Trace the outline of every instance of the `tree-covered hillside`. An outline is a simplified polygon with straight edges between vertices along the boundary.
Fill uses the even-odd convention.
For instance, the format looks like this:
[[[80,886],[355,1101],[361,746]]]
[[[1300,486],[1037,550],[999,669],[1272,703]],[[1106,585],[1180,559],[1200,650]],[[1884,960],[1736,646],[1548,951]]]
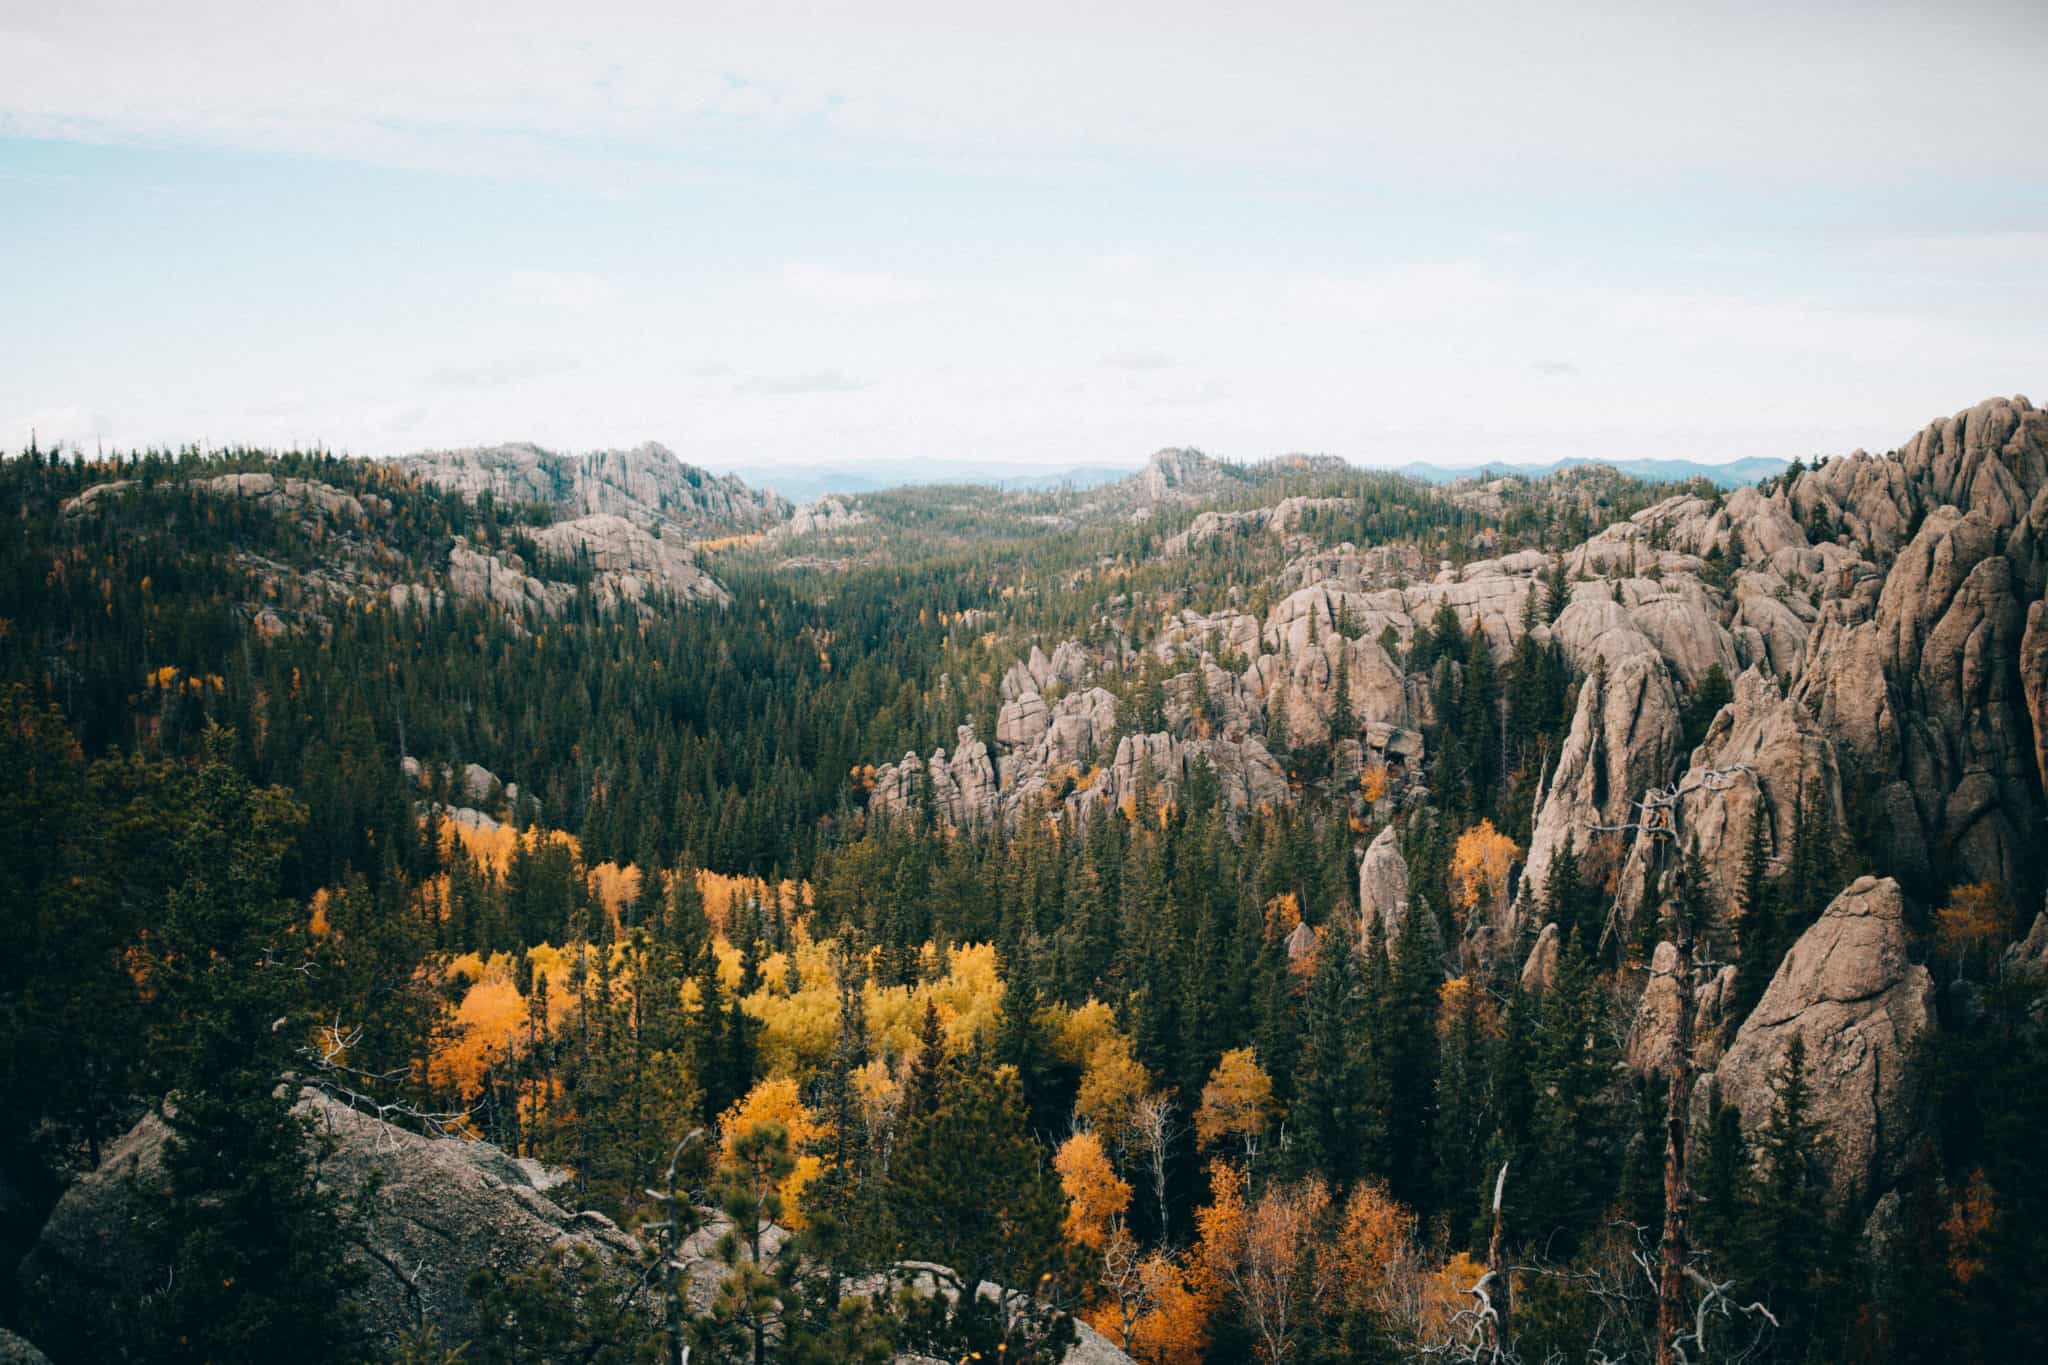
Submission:
[[[1836,460],[1748,490],[1646,485],[1597,468],[1436,486],[1314,459],[1235,467],[1169,450],[1131,480],[1081,490],[903,489],[799,509],[616,453],[603,478],[535,452],[547,497],[513,503],[525,447],[385,463],[256,450],[85,461],[33,450],[0,463],[0,773],[0,1230],[9,1264],[0,1320],[68,1360],[949,1360],[1982,1361],[2022,1359],[2048,1328],[2036,1277],[2048,1185],[2032,1159],[2048,1082],[2038,828],[2048,696],[2042,415],[1997,399],[1887,456]]]

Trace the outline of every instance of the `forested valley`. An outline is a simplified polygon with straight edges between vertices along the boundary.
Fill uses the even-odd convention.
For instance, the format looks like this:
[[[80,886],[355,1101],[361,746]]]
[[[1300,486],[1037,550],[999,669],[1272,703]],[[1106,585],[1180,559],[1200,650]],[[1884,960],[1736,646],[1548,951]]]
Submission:
[[[2048,730],[2048,418],[2021,399],[1992,399],[1877,455],[1840,456],[1751,486],[1651,485],[1596,467],[1435,487],[1318,458],[1235,465],[1168,450],[1123,484],[1025,492],[939,485],[781,505],[646,448],[582,460],[513,447],[382,462],[250,449],[95,459],[32,449],[0,463],[0,1324],[71,1361],[1261,1361],[2018,1361],[2047,1343],[2048,924],[2040,843]]]

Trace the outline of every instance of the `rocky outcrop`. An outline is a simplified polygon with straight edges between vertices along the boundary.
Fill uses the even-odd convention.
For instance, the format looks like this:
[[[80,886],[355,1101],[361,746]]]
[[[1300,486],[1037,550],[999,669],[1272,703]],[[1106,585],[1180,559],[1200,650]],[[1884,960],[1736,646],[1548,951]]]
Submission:
[[[1791,848],[1796,817],[1803,799],[1808,817],[1832,832],[1845,828],[1841,778],[1834,745],[1803,708],[1783,695],[1775,678],[1754,667],[1736,678],[1733,698],[1716,717],[1695,752],[1680,786],[1689,789],[1682,805],[1680,835],[1688,847],[1697,846],[1707,874],[1713,905],[1730,906],[1742,877],[1754,821],[1764,821],[1764,856],[1779,866]],[[1650,891],[1647,843],[1632,845],[1629,862],[1618,884],[1622,914],[1631,920]]]
[[[1527,907],[1543,894],[1553,859],[1569,837],[1580,853],[1590,881],[1625,858],[1631,839],[1626,835],[1594,835],[1592,826],[1624,824],[1633,818],[1633,804],[1647,787],[1669,783],[1677,760],[1681,736],[1677,695],[1660,657],[1636,652],[1611,665],[1598,665],[1582,685],[1573,721],[1541,798],[1517,901]],[[1512,924],[1491,925],[1498,942],[1512,942]]]
[[[708,601],[722,606],[731,602],[728,592],[700,568],[696,555],[677,535],[657,536],[621,516],[605,513],[556,523],[538,531],[533,538],[543,551],[556,558],[590,566],[595,572],[594,589],[601,605],[606,607],[664,597],[687,602]]]
[[[371,1183],[358,1250],[366,1278],[355,1296],[366,1329],[387,1345],[403,1331],[422,1322],[437,1327],[445,1340],[465,1341],[479,1326],[464,1285],[474,1273],[507,1274],[558,1248],[588,1251],[601,1266],[620,1271],[615,1288],[628,1289],[640,1248],[601,1214],[571,1212],[548,1197],[560,1178],[527,1161],[515,1160],[489,1144],[423,1136],[387,1125],[307,1089],[296,1109],[333,1147],[320,1166],[321,1182],[350,1196]],[[32,1314],[31,1331],[64,1358],[93,1359],[108,1296],[155,1277],[137,1222],[145,1216],[130,1179],[158,1170],[169,1129],[152,1114],[113,1145],[101,1166],[66,1191],[18,1274],[21,1301]]]
[[[2019,670],[2021,690],[2034,736],[2037,779],[2043,792],[2048,794],[2048,598],[2030,605],[2020,648]]]
[[[1653,952],[1649,975],[1632,1021],[1624,1052],[1629,1066],[1639,1074],[1648,1075],[1666,1066],[1678,1025],[1678,949],[1670,942],[1659,942]],[[1734,1000],[1735,968],[1728,966],[1695,985],[1693,1054],[1696,1067],[1712,1069],[1720,1055],[1725,1022],[1724,1011]]]
[[[30,1342],[10,1331],[0,1328],[0,1365],[52,1365],[48,1357]]]
[[[793,537],[815,533],[837,533],[865,523],[869,520],[867,513],[849,504],[836,495],[829,495],[814,502],[800,506],[791,514],[790,519],[776,530],[778,536]]]
[[[359,526],[366,517],[364,501],[346,491],[319,481],[277,476],[264,472],[219,475],[191,481],[187,488],[219,497],[245,499],[278,514],[292,516],[312,525],[329,519]],[[64,503],[63,513],[73,516],[96,512],[115,501],[121,493],[139,486],[132,480],[120,480],[90,487]],[[383,506],[382,500],[371,498],[372,503]]]
[[[677,530],[682,537],[769,529],[791,517],[792,505],[773,491],[751,489],[735,476],[718,477],[684,463],[662,445],[651,442],[629,450],[607,450],[584,455],[563,455],[525,444],[419,453],[390,462],[423,481],[474,499],[488,495],[502,504],[540,504],[565,520],[600,514],[616,514],[647,530]]]
[[[1856,620],[1848,607],[1826,612],[1814,634],[1797,699],[1852,751],[1860,768],[1883,790],[1893,847],[1913,854],[1902,870],[1915,872],[1938,856],[1946,880],[1995,880],[2031,893],[2039,888],[2039,869],[2027,842],[2039,822],[2039,755],[2027,678],[2026,615],[2014,560],[1996,550],[2007,533],[1989,512],[1942,506],[1932,511],[1890,568],[1872,618]]]
[[[1310,515],[1321,512],[1342,512],[1356,506],[1355,500],[1347,498],[1313,498],[1297,496],[1283,499],[1272,506],[1231,512],[1206,511],[1198,514],[1188,529],[1165,540],[1161,551],[1168,555],[1180,555],[1211,542],[1251,534],[1283,534],[1296,530]]]
[[[1703,1097],[1717,1078],[1724,1101],[1739,1109],[1745,1132],[1756,1134],[1772,1112],[1773,1083],[1794,1037],[1804,1040],[1812,1117],[1826,1145],[1824,1162],[1832,1197],[1873,1196],[1895,1182],[1921,1129],[1921,1093],[1910,1064],[1915,1046],[1934,1026],[1932,982],[1926,968],[1909,961],[1902,895],[1895,880],[1862,877],[1845,889],[1793,946],[1711,1077],[1703,1077],[1697,1093]]]
[[[1164,448],[1154,453],[1136,479],[1136,489],[1140,498],[1149,503],[1175,501],[1212,491],[1224,483],[1229,475],[1221,463],[1197,450],[1184,448]]]
[[[1556,978],[1561,954],[1561,937],[1556,922],[1546,922],[1539,934],[1523,966],[1519,979],[1521,990],[1533,997],[1539,997],[1547,991]]]
[[[1085,650],[1075,641],[1068,640],[1056,645],[1050,657],[1034,642],[1027,657],[1013,664],[1001,680],[999,691],[1005,700],[1013,700],[1029,692],[1044,693],[1059,685],[1077,686],[1085,682],[1089,671],[1089,660]]]
[[[1445,950],[1442,931],[1426,901],[1412,900],[1408,868],[1400,849],[1397,831],[1391,824],[1376,836],[1361,859],[1359,873],[1360,943],[1370,942],[1372,934],[1378,931],[1386,944],[1390,958],[1399,956],[1401,939],[1411,913],[1422,916],[1418,926],[1426,955],[1433,960],[1442,960]]]
[[[1408,910],[1410,891],[1408,867],[1400,850],[1396,829],[1390,825],[1379,833],[1368,847],[1360,862],[1358,878],[1361,942],[1370,937],[1376,924],[1380,934],[1389,945],[1398,940]]]
[[[1286,743],[1296,747],[1327,742],[1337,702],[1337,687],[1340,677],[1346,680],[1355,724],[1398,724],[1406,718],[1405,678],[1374,639],[1347,639],[1333,631],[1284,656],[1267,654],[1252,662],[1243,676],[1245,704],[1258,709],[1269,721],[1277,715],[1286,727]]]
[[[592,593],[601,609],[629,606],[648,613],[661,598],[686,603],[729,604],[729,593],[700,569],[695,554],[676,537],[661,538],[618,515],[600,514],[545,526],[533,535],[535,546],[560,569],[588,573]],[[487,603],[510,614],[560,615],[577,598],[576,584],[507,550],[488,555],[458,536],[451,541],[447,567],[448,587],[457,597]]]
[[[2048,980],[2048,906],[2036,914],[2030,929],[2024,938],[2010,945],[2000,959],[1999,970],[2002,977],[2011,980]]]
[[[1991,399],[1926,426],[1901,449],[1897,459],[1929,505],[1948,505],[1979,513],[2008,537],[2004,552],[2014,560],[2029,596],[2039,594],[2048,571],[2048,415],[2021,396]]]

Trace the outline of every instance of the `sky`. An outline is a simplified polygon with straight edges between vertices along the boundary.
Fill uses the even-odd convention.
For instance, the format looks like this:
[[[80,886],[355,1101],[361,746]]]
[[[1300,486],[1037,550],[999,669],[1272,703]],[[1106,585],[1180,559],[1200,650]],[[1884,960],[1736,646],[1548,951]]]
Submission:
[[[2029,0],[1676,4],[1070,3],[478,3],[0,3],[0,447],[255,444],[382,454],[519,439],[573,451],[658,441],[709,468],[920,463],[1017,469],[1133,463],[1169,444],[1239,459],[1306,450],[1377,463],[1656,457],[1713,461],[1892,448],[1929,420],[1995,394],[2048,394],[2048,6]]]

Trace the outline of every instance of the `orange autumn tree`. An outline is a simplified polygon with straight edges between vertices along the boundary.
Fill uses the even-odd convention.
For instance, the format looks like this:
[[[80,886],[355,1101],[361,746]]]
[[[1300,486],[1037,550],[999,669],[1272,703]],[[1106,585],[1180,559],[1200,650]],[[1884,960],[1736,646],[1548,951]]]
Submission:
[[[1230,1300],[1252,1338],[1258,1359],[1274,1365],[1293,1359],[1310,1316],[1309,1307],[1327,1294],[1334,1276],[1335,1258],[1319,1254],[1330,1197],[1326,1184],[1314,1178],[1292,1186],[1268,1188],[1255,1204],[1248,1201],[1243,1171],[1219,1159],[1209,1166],[1211,1201],[1196,1214],[1197,1240],[1190,1252],[1190,1284],[1216,1308]]]
[[[1101,1138],[1092,1131],[1078,1131],[1066,1140],[1055,1153],[1054,1162],[1068,1204],[1064,1227],[1068,1240],[1077,1247],[1103,1252],[1109,1241],[1113,1224],[1117,1224],[1131,1203],[1132,1187],[1117,1175],[1106,1154]]]
[[[1449,869],[1451,896],[1458,908],[1468,912],[1496,907],[1505,900],[1510,870],[1523,851],[1510,837],[1496,830],[1489,819],[1482,819],[1479,823],[1461,834],[1455,846]]]
[[[1936,912],[1936,946],[1944,960],[1953,963],[1959,976],[1979,954],[1987,958],[2011,938],[2014,917],[2012,909],[2001,889],[1992,883],[1976,883],[1955,888],[1950,894],[1950,904]]]
[[[1192,1261],[1158,1250],[1146,1254],[1125,1227],[1114,1228],[1103,1253],[1102,1296],[1080,1313],[1084,1321],[1145,1365],[1201,1365],[1209,1338],[1208,1324],[1215,1308],[1215,1299],[1200,1288]]]
[[[1385,1313],[1387,1296],[1398,1267],[1409,1252],[1416,1223],[1415,1214],[1392,1198],[1384,1182],[1367,1180],[1354,1188],[1345,1205],[1335,1249],[1340,1288],[1347,1307],[1357,1312]]]

